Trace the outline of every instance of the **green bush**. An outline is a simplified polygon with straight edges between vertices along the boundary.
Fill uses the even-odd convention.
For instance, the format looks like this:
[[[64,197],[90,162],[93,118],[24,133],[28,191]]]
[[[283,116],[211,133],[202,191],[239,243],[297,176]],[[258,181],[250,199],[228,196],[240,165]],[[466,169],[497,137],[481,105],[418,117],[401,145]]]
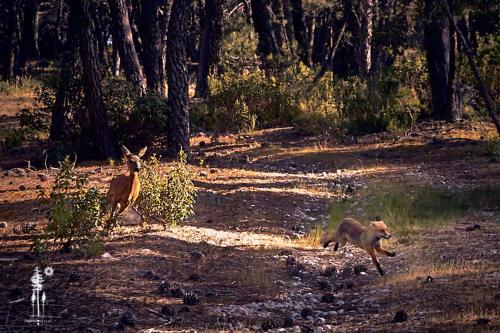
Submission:
[[[0,141],[2,150],[7,152],[17,147],[21,146],[26,139],[25,131],[19,128],[4,127],[0,127]]]
[[[143,217],[145,223],[150,222],[154,219],[159,220],[164,227],[175,225],[183,221],[194,213],[193,209],[195,201],[196,191],[191,179],[192,175],[188,168],[186,160],[187,156],[181,151],[179,157],[179,161],[177,161],[167,175],[163,174],[160,169],[160,164],[157,158],[153,156],[143,163],[143,169],[140,174],[141,190],[137,203],[140,212]]]
[[[59,246],[66,251],[74,250],[83,254],[95,253],[95,251],[89,251],[89,249],[95,249],[97,244],[102,244],[102,239],[104,235],[102,230],[105,225],[105,196],[96,188],[85,189],[87,181],[87,177],[74,171],[72,163],[67,156],[60,164],[60,170],[57,175],[50,195],[49,202],[50,211],[49,222],[43,233],[43,238],[49,241],[53,241],[55,245]]]

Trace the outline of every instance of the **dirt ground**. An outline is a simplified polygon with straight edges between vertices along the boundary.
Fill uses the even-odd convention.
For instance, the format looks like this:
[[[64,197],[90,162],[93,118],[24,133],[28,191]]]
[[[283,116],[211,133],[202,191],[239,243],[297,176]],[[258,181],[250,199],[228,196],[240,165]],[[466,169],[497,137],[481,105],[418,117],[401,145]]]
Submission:
[[[45,311],[49,319],[39,330],[49,332],[103,332],[121,330],[128,332],[195,331],[252,331],[269,329],[280,332],[492,332],[500,331],[500,210],[474,210],[441,227],[417,232],[410,242],[401,242],[396,233],[388,246],[397,252],[396,258],[380,258],[386,277],[379,276],[366,254],[352,247],[335,253],[307,240],[306,232],[327,223],[331,201],[339,196],[338,187],[348,186],[353,192],[363,189],[375,190],[388,184],[431,185],[456,189],[474,187],[500,188],[500,163],[490,163],[482,152],[480,140],[492,132],[492,127],[483,123],[464,122],[457,125],[424,124],[410,136],[374,135],[343,141],[321,136],[307,137],[290,128],[266,130],[242,136],[225,136],[216,144],[202,134],[193,138],[193,171],[198,192],[195,215],[183,224],[166,230],[156,226],[146,232],[136,225],[137,215],[130,211],[125,214],[117,231],[105,246],[105,256],[87,259],[71,254],[52,254],[53,275],[45,276],[44,289],[47,299]],[[5,154],[0,160],[3,169],[0,175],[0,222],[6,222],[0,230],[0,332],[33,332],[35,325],[25,322],[32,315],[30,279],[38,262],[28,255],[29,236],[21,227],[32,222],[40,230],[47,221],[38,196],[40,190],[49,191],[54,176],[45,177],[46,169],[11,168],[11,158]],[[123,165],[113,167],[97,163],[82,163],[77,170],[91,173],[92,182],[105,189],[111,177],[124,169]],[[167,289],[178,289],[199,294],[199,305],[187,306]],[[407,315],[405,322],[393,323],[395,314],[402,309]],[[174,315],[165,315],[165,305],[171,305]],[[481,227],[466,232],[474,223]]]

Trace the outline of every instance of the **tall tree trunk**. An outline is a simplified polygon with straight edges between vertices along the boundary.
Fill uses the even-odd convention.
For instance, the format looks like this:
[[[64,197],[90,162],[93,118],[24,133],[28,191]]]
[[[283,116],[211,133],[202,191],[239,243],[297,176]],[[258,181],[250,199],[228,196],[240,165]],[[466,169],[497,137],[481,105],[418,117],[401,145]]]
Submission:
[[[316,28],[314,33],[313,46],[311,53],[311,59],[312,63],[317,64],[322,64],[326,60],[328,51],[332,46],[332,34],[333,22],[332,11],[329,9],[324,9],[317,14],[315,18],[316,22]]]
[[[208,86],[208,77],[214,66],[218,63],[220,47],[222,37],[223,21],[223,0],[206,0],[205,9],[205,13],[204,28],[201,36],[200,45],[200,57],[197,74],[196,97],[205,97]]]
[[[163,97],[167,97],[167,77],[166,70],[167,48],[167,35],[169,19],[170,18],[171,2],[170,0],[160,0],[160,10],[159,21],[160,29],[161,47],[160,70],[160,86],[161,94]]]
[[[60,141],[64,140],[68,125],[66,121],[66,118],[69,112],[68,107],[69,101],[71,97],[69,94],[68,89],[71,79],[74,74],[75,63],[77,62],[78,40],[78,34],[77,17],[74,10],[70,10],[68,20],[68,25],[66,35],[66,40],[63,51],[62,56],[60,77],[61,81],[57,91],[54,105],[51,114],[50,141]]]
[[[300,60],[305,64],[309,66],[310,65],[309,58],[310,60],[307,35],[307,31],[304,12],[302,2],[302,0],[291,0],[292,9],[292,13],[294,32],[295,38],[298,44],[298,55]]]
[[[18,76],[19,72],[19,62],[21,34],[21,21],[22,17],[21,8],[21,0],[12,0],[7,4],[8,12],[6,37],[7,45],[5,54],[3,56],[3,74],[5,79],[12,80]]]
[[[186,30],[189,17],[190,5],[190,0],[174,0],[172,6],[168,32],[167,44],[167,65],[168,87],[168,102],[170,107],[170,111],[168,117],[169,121],[168,140],[168,155],[174,157],[178,154],[181,149],[188,155],[190,150],[189,139],[189,118],[187,106],[188,102],[188,76],[186,50]]]
[[[108,8],[101,3],[95,1],[91,1],[90,5],[91,13],[91,21],[93,22],[94,30],[94,41],[96,45],[98,52],[99,65],[101,66],[101,69],[107,69],[108,65],[107,42],[108,38],[106,29],[104,25],[103,18],[109,15]]]
[[[118,49],[122,67],[123,67],[126,78],[144,93],[146,88],[146,84],[135,47],[129,20],[128,12],[128,8],[125,0],[109,0],[112,18],[113,32],[117,35],[113,37],[113,49]]]
[[[270,9],[268,0],[251,0],[251,5],[252,17],[254,28],[258,35],[258,45],[257,49],[263,64],[267,64],[269,55],[279,55],[280,49],[275,36],[272,23],[272,13]]]
[[[290,42],[294,39],[294,35],[293,20],[291,7],[290,0],[282,0],[283,12],[283,14],[285,22],[285,28],[288,41]]]
[[[39,10],[40,4],[39,0],[27,0],[24,4],[24,15],[22,27],[22,38],[21,43],[20,58],[19,62],[21,70],[25,70],[28,61],[38,58],[39,54],[38,41]]]
[[[159,22],[159,0],[142,1],[141,25],[139,26],[143,47],[142,60],[147,81],[147,86],[149,90],[156,92],[161,95],[161,78],[160,69],[162,45],[161,41]]]
[[[357,52],[357,58],[359,73],[360,75],[365,77],[369,74],[371,67],[372,48],[373,26],[373,20],[376,4],[376,0],[360,0],[358,10],[358,14],[360,19],[359,32],[359,37],[360,41],[359,46]]]
[[[437,119],[441,119],[452,122],[460,116],[461,110],[456,108],[460,104],[455,102],[457,98],[458,101],[458,89],[456,89],[456,71],[454,51],[455,46],[453,41],[455,40],[454,33],[450,28],[450,22],[445,13],[442,5],[439,1],[425,0],[424,11],[426,18],[426,23],[424,27],[424,36],[431,91],[431,99],[433,112],[433,116]]]
[[[272,21],[273,31],[275,35],[276,41],[279,49],[282,50],[285,43],[284,24],[284,19],[282,10],[283,8],[281,0],[272,0],[271,6],[272,10]]]
[[[99,152],[101,159],[107,159],[116,157],[115,151],[112,142],[104,106],[101,82],[101,75],[99,69],[99,59],[98,51],[94,42],[94,32],[92,19],[92,8],[91,0],[73,0],[72,3],[73,10],[77,13],[79,28],[80,54],[82,64],[84,84],[85,86],[86,100],[89,112],[89,117],[94,137],[92,141],[96,146]]]

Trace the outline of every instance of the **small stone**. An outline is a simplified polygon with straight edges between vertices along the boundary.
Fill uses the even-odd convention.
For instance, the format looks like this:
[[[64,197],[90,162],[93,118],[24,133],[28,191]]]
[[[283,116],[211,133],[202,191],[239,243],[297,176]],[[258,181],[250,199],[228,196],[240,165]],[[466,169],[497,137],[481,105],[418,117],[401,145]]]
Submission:
[[[68,278],[68,279],[70,283],[73,282],[78,282],[83,280],[83,276],[79,273],[78,272],[76,273],[71,273]]]
[[[170,293],[172,297],[178,298],[182,298],[184,297],[186,293],[184,289],[179,287],[180,288],[174,288],[170,289]]]
[[[323,325],[326,321],[326,319],[321,317],[318,317],[314,319],[314,325],[317,326]]]
[[[292,256],[291,255],[287,257],[286,260],[286,265],[289,266],[295,265],[296,261],[296,259]]]
[[[211,174],[217,173],[219,171],[217,169],[213,168],[212,168],[209,170]]]
[[[267,331],[271,329],[275,329],[279,327],[280,325],[278,321],[276,319],[272,318],[267,318],[269,319],[265,319],[261,324],[261,328],[263,331]]]
[[[149,270],[144,273],[144,278],[152,280],[159,280],[161,277],[153,271],[151,270]]]
[[[37,176],[40,180],[41,181],[43,182],[48,180],[48,176],[47,175],[42,173],[38,173]]]
[[[239,163],[241,164],[245,164],[250,162],[250,157],[248,155],[244,155],[239,158]]]
[[[205,297],[210,298],[214,297],[217,295],[213,292],[211,291],[207,291],[209,292],[206,292]]]
[[[199,143],[199,147],[202,148],[206,146],[206,142],[204,141],[200,141]]]
[[[478,230],[482,228],[481,227],[479,224],[474,224],[474,225],[466,227],[465,231],[469,232],[472,231]]]
[[[0,228],[7,228],[8,227],[8,223],[6,222],[0,222]]]
[[[162,294],[171,294],[171,287],[172,287],[170,282],[166,280],[162,280],[159,287],[159,293]]]
[[[20,185],[19,188],[20,191],[25,191],[26,190],[26,186],[24,185]]]
[[[167,304],[163,306],[162,307],[160,311],[162,314],[168,317],[172,317],[175,313],[175,311],[173,307],[171,305]]]
[[[363,272],[365,272],[366,273],[368,269],[366,266],[367,265],[360,264],[358,264],[354,266],[353,270],[355,275],[359,275]]]
[[[331,293],[328,293],[324,294],[321,298],[321,302],[326,303],[332,303],[334,300],[334,295]]]
[[[191,251],[190,254],[191,259],[194,261],[198,262],[204,260],[205,256],[202,252],[198,251]]]
[[[106,259],[111,259],[113,258],[111,254],[108,252],[107,252],[103,254],[102,253],[101,258]]]
[[[113,322],[109,327],[108,329],[113,332],[114,331],[120,331],[124,329],[124,327],[121,323],[117,322]]]
[[[193,273],[189,276],[189,280],[194,281],[200,281],[201,279],[201,275],[197,273]]]
[[[301,315],[304,319],[312,315],[313,312],[311,308],[303,308],[301,311]]]
[[[192,292],[188,292],[187,294],[186,292],[183,298],[183,304],[192,306],[195,305],[199,304],[200,302],[199,296],[196,293]]]
[[[43,189],[43,188],[39,183],[38,186],[37,184],[35,188],[39,190]]]
[[[208,175],[208,173],[206,171],[202,171],[199,173],[200,177],[207,177]]]
[[[328,281],[323,280],[319,280],[318,283],[318,287],[322,290],[327,290],[331,289],[331,286]]]
[[[435,279],[433,277],[429,276],[426,277],[426,282],[431,282]]]
[[[120,323],[125,326],[135,326],[136,322],[136,318],[132,311],[127,311],[123,313],[120,319]]]
[[[301,333],[314,333],[314,328],[311,326],[307,325],[303,325],[302,327],[301,325]]]
[[[403,310],[398,310],[400,311],[397,311],[392,321],[394,323],[401,323],[407,321],[408,317],[407,313]]]
[[[337,272],[337,270],[335,266],[329,266],[325,268],[325,269],[322,273],[323,276],[330,277],[334,276]]]
[[[484,318],[484,317],[482,318],[478,318],[475,320],[477,325],[482,326],[489,324],[489,322],[492,320],[488,318]]]
[[[210,218],[205,221],[207,222],[205,223],[210,224],[214,222],[213,219]]]
[[[284,316],[283,323],[283,327],[292,327],[295,323],[295,319],[293,313],[288,313]]]

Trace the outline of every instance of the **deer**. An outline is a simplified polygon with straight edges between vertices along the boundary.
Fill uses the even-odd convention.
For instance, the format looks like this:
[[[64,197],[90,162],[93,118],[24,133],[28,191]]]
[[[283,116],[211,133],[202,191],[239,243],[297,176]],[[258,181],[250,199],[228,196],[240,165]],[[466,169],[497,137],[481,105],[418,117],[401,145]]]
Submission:
[[[110,221],[112,221],[126,209],[134,204],[140,192],[140,183],[138,174],[141,170],[140,158],[144,156],[148,147],[144,147],[136,154],[132,154],[126,147],[122,145],[121,150],[124,156],[129,172],[129,174],[122,174],[115,177],[111,180],[107,196],[108,205],[111,207]]]

